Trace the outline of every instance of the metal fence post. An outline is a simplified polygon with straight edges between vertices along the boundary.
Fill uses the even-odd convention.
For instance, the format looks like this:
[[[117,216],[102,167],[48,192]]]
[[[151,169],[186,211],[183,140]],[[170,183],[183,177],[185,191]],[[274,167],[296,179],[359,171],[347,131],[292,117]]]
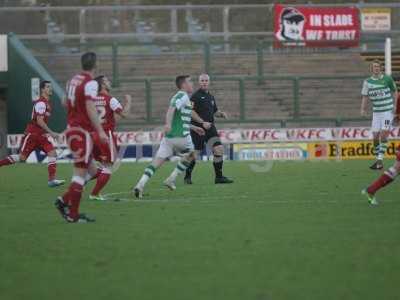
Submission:
[[[112,73],[113,79],[112,81],[113,87],[118,87],[119,85],[119,77],[118,58],[118,44],[117,42],[113,42],[112,47]]]
[[[204,43],[204,72],[210,75],[211,75],[211,49],[210,44],[208,41]]]
[[[262,84],[264,75],[264,71],[263,54],[263,42],[261,41],[260,40],[257,44],[257,68],[258,84]]]
[[[80,42],[81,44],[86,42],[85,31],[86,33],[86,24],[85,19],[86,11],[85,9],[81,9],[79,13],[79,26]]]
[[[246,119],[246,115],[245,98],[245,87],[244,80],[245,79],[241,78],[239,80],[239,92],[240,110],[240,121],[244,121]]]
[[[152,120],[152,86],[151,79],[145,79],[145,86],[146,104],[146,120],[147,122],[151,122]]]
[[[177,42],[178,40],[178,35],[177,37],[178,29],[178,22],[177,13],[177,9],[171,9],[170,14],[171,29],[172,39],[173,42]]]
[[[294,95],[293,111],[294,119],[298,119],[299,117],[300,106],[299,99],[299,82],[300,78],[299,77],[295,77],[293,80],[293,97]]]
[[[230,51],[229,36],[230,38],[229,25],[229,20],[230,8],[229,6],[225,6],[222,13],[223,15],[223,24],[224,42],[224,48],[225,52],[229,53]]]

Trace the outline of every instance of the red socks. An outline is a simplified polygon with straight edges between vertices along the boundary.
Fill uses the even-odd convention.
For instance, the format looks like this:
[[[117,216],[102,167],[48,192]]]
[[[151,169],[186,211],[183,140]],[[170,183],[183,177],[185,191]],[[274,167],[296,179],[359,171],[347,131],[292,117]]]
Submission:
[[[73,218],[74,219],[78,218],[79,214],[79,210],[80,202],[83,190],[84,182],[84,181],[81,177],[75,176],[74,176],[67,192],[62,196],[64,203],[70,206],[70,210],[69,217]]]
[[[55,160],[54,162],[50,162],[49,160],[48,165],[48,180],[51,181],[55,179],[56,174],[56,170],[57,166]]]
[[[16,162],[13,158],[12,156],[7,156],[7,157],[1,160],[0,161],[0,167],[10,165],[16,163]]]
[[[367,188],[367,192],[370,194],[374,195],[377,191],[385,186],[394,180],[394,179],[385,173],[382,175],[374,182]]]
[[[99,176],[97,178],[96,184],[91,194],[92,195],[97,196],[99,193],[104,187],[108,182],[111,176],[111,172],[110,172],[107,170],[103,170]]]

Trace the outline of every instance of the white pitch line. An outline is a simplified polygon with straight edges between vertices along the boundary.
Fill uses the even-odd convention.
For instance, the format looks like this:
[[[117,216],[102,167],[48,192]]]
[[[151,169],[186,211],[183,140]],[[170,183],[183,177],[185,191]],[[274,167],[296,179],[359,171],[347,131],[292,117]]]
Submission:
[[[202,196],[196,197],[192,197],[165,199],[144,199],[126,198],[126,196],[131,194],[128,192],[121,192],[117,193],[110,193],[103,196],[109,201],[116,202],[120,201],[123,202],[152,203],[159,203],[182,204],[204,204],[213,205],[225,203],[219,200],[233,200],[231,204],[246,204],[250,205],[257,204],[294,204],[292,205],[301,204],[352,204],[366,201],[364,199],[360,199],[348,201],[326,200],[302,200],[298,201],[294,200],[257,200],[241,201],[239,202],[235,200],[242,199],[250,199],[250,197],[245,195],[237,196],[231,196],[227,195],[225,196],[207,197],[207,200],[198,200],[204,197]],[[388,203],[395,202],[394,200],[386,200],[382,203]],[[110,196],[116,196],[121,195],[124,197],[112,197]]]

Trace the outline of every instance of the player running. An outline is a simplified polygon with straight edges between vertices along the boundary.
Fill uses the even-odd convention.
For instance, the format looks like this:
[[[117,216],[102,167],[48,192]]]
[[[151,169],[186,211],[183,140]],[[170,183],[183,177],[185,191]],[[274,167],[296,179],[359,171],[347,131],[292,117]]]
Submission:
[[[100,195],[100,191],[105,187],[111,177],[113,164],[115,162],[117,154],[117,143],[114,133],[116,122],[119,118],[126,118],[131,104],[131,95],[125,95],[124,106],[115,98],[111,96],[110,92],[111,88],[111,84],[109,80],[106,76],[102,75],[95,78],[99,87],[99,93],[95,100],[96,108],[100,118],[100,121],[105,132],[109,139],[109,144],[101,144],[102,148],[94,147],[93,151],[94,159],[100,162],[102,166],[96,175],[96,184],[89,197],[89,199],[102,201],[106,199]]]
[[[365,80],[363,84],[362,93],[361,115],[366,117],[366,104],[368,99],[372,102],[373,110],[372,123],[371,127],[373,134],[373,140],[376,158],[376,160],[374,164],[370,166],[370,169],[379,170],[383,168],[383,160],[387,147],[387,142],[390,128],[392,124],[394,103],[398,96],[396,86],[391,76],[382,73],[382,67],[380,62],[376,60],[372,62],[370,67],[371,69],[372,76]]]
[[[396,151],[396,160],[393,166],[387,170],[375,181],[369,186],[366,189],[362,190],[362,194],[363,194],[367,197],[368,201],[371,205],[378,205],[379,203],[375,196],[376,192],[387,185],[394,181],[400,172],[400,147],[398,147]],[[398,124],[400,120],[400,103],[399,98],[396,104],[395,116],[394,121]]]
[[[144,173],[133,190],[134,195],[138,198],[142,198],[144,188],[149,179],[153,176],[157,169],[166,162],[166,160],[174,155],[174,153],[183,155],[181,160],[168,178],[163,183],[171,190],[176,190],[175,181],[177,176],[185,171],[194,157],[194,146],[190,134],[190,130],[197,132],[200,136],[205,134],[204,129],[197,126],[191,125],[192,109],[189,94],[193,92],[193,84],[189,75],[181,75],[176,78],[176,85],[179,90],[171,99],[169,108],[166,114],[166,123],[164,128],[165,136],[162,140],[159,148],[152,163],[144,170]]]
[[[94,222],[95,220],[85,215],[79,213],[79,208],[86,177],[88,173],[95,174],[97,170],[93,162],[92,156],[94,147],[106,147],[102,144],[108,144],[108,137],[100,123],[100,119],[95,106],[95,100],[98,93],[98,82],[92,79],[96,68],[96,54],[92,52],[86,52],[81,58],[82,72],[76,75],[68,82],[67,89],[66,103],[68,110],[67,120],[68,124],[66,135],[68,146],[73,156],[74,162],[74,169],[71,183],[68,189],[62,197],[58,197],[55,203],[56,207],[66,221],[72,223],[81,223]]]
[[[57,167],[56,162],[57,158],[57,154],[52,142],[50,140],[49,136],[56,140],[58,139],[58,133],[51,130],[48,126],[48,121],[52,110],[50,102],[50,98],[52,94],[52,87],[50,81],[42,81],[40,84],[40,97],[38,100],[34,101],[31,120],[28,124],[25,130],[25,134],[21,142],[21,146],[19,151],[19,155],[17,154],[10,155],[0,161],[0,167],[14,164],[18,162],[25,162],[31,153],[36,150],[42,150],[48,155],[48,187],[56,187],[65,183],[65,180],[56,179],[56,171]]]

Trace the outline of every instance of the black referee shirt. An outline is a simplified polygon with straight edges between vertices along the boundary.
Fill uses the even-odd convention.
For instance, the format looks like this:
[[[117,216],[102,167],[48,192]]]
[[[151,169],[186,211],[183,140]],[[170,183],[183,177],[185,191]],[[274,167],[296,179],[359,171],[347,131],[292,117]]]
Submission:
[[[214,122],[214,115],[218,110],[214,96],[209,93],[209,92],[202,89],[198,89],[191,97],[191,99],[190,99],[193,104],[193,109],[204,121],[212,123]],[[201,127],[202,125],[192,120],[193,125]]]

